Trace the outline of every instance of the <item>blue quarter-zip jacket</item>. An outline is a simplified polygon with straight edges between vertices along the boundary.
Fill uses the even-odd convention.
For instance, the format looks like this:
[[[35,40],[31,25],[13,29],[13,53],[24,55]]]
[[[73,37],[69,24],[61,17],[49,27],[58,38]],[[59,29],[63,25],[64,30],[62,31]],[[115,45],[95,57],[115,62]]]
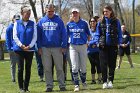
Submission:
[[[6,46],[8,51],[12,51],[13,49],[13,28],[14,24],[12,23],[7,27],[6,32],[6,37],[5,35],[6,39]]]
[[[69,40],[70,44],[79,45],[86,44],[87,43],[87,39],[89,35],[90,37],[90,33],[87,22],[81,19],[77,22],[77,23],[73,21],[69,22],[68,21],[66,28],[67,26],[67,30],[68,36],[71,38]]]
[[[58,47],[66,48],[67,46],[67,35],[65,27],[63,22],[60,18],[59,16],[55,15],[54,14],[53,18],[48,18],[47,14],[46,17],[45,15],[42,19],[41,18],[37,24],[37,35],[38,33],[37,44],[38,48],[45,47],[47,48]]]
[[[98,42],[99,38],[99,36],[97,36],[96,31],[94,31],[90,30],[90,34],[91,38],[89,42],[88,41],[88,46],[87,51],[88,53],[93,52],[99,52]],[[95,45],[97,46],[93,48],[92,46]]]
[[[26,46],[30,46],[29,45],[31,42],[33,38],[34,28],[34,22],[30,20],[28,22],[26,26],[26,28],[24,25],[22,20],[19,20],[18,19],[16,28],[17,32],[17,36],[21,43]],[[16,51],[23,51],[16,43],[15,41],[13,45],[13,50]],[[31,49],[30,47],[30,50],[35,50],[35,46],[34,45]]]
[[[109,30],[110,30],[110,19],[106,17],[105,17],[107,29],[106,27],[106,45],[110,46],[111,45],[110,42],[111,42]],[[122,34],[120,22],[117,18],[117,22],[118,34],[118,45],[120,45],[122,41]],[[96,31],[97,29],[96,33],[97,32],[98,35],[100,35],[99,31],[100,32],[99,30],[100,22],[98,22],[97,27]]]

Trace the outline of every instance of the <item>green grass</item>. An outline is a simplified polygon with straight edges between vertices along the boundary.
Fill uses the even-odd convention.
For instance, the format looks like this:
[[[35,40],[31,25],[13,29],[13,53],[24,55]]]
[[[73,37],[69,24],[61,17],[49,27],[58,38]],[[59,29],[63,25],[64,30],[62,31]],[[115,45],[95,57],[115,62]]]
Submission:
[[[87,82],[88,86],[87,90],[80,90],[80,93],[140,93],[140,63],[139,58],[140,60],[140,54],[132,54],[132,59],[134,63],[137,63],[134,65],[135,67],[134,69],[130,69],[130,65],[128,63],[124,62],[122,63],[121,68],[120,70],[116,70],[114,84],[114,88],[112,89],[107,89],[103,90],[102,88],[102,84],[96,84],[92,85],[90,84],[91,80],[90,69],[90,65],[88,61],[87,64]],[[17,81],[16,83],[12,83],[11,81],[10,70],[10,64],[9,60],[3,60],[5,61],[0,61],[0,93],[18,93],[19,91]],[[32,67],[32,71],[30,83],[29,89],[31,92],[29,93],[45,93],[42,91],[45,91],[46,87],[45,82],[40,82],[39,79],[37,72],[37,69],[36,62],[34,59]],[[70,75],[69,70],[68,68],[67,78],[66,85],[67,91],[62,93],[73,93],[73,92],[74,84],[73,86],[70,80]],[[54,92],[52,93],[60,93],[59,91],[58,84],[57,82],[54,82]],[[127,61],[126,57],[125,56],[123,60]],[[54,75],[56,81],[56,74],[55,76]]]

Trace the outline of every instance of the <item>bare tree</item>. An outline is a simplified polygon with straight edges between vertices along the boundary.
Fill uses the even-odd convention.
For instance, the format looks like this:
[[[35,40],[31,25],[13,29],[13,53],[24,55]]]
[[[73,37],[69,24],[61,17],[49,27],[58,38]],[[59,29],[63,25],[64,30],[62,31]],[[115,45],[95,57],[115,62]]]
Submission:
[[[35,5],[36,1],[37,0],[32,1],[34,0],[29,0],[31,6],[33,11],[34,17],[37,23],[38,19],[36,9]]]
[[[132,17],[133,21],[133,24],[132,29],[133,27],[132,32],[134,35],[135,33],[135,0],[133,0],[132,3],[132,9],[133,19]],[[132,40],[132,53],[135,53],[135,37],[133,37]]]
[[[85,4],[85,6],[90,17],[90,18],[93,17],[93,5],[92,0],[83,0],[83,1]]]

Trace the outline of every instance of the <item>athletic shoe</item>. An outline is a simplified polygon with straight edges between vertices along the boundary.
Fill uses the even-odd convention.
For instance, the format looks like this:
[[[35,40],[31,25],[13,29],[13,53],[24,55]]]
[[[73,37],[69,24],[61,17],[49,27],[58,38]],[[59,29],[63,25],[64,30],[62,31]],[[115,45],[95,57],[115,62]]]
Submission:
[[[98,79],[98,84],[102,84],[102,80]]]
[[[108,86],[108,88],[113,88],[113,86],[112,81],[109,81]]]
[[[52,88],[47,88],[45,92],[52,92]]]
[[[66,89],[67,88],[64,87],[60,88],[60,91],[66,91]]]
[[[120,66],[117,66],[116,69],[120,69]]]
[[[92,80],[91,84],[96,84],[96,81],[94,80]]]
[[[103,82],[103,89],[107,89],[108,87],[108,85],[106,81],[104,84]]]
[[[133,64],[130,68],[134,68]]]
[[[26,92],[22,89],[20,89],[20,93],[24,93]]]
[[[79,85],[75,85],[74,92],[78,92],[79,90]]]
[[[82,83],[83,87],[83,89],[87,89],[87,84],[86,83]]]

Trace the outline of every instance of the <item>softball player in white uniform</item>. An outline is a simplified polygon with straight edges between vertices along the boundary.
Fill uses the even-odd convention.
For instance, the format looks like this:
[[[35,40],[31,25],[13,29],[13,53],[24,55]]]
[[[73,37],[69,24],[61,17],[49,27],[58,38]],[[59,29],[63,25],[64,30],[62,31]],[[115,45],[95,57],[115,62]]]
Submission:
[[[79,10],[80,9],[74,8],[71,10],[73,21],[68,22],[67,25],[67,30],[69,37],[70,46],[69,49],[70,53],[70,57],[72,65],[72,72],[74,79],[75,86],[74,91],[79,91],[79,86],[78,71],[80,68],[80,74],[82,75],[80,75],[83,86],[84,89],[86,86],[86,69],[87,53],[87,46],[86,44],[89,37],[90,39],[90,34],[87,22],[83,21],[85,20],[80,19],[80,15]]]

